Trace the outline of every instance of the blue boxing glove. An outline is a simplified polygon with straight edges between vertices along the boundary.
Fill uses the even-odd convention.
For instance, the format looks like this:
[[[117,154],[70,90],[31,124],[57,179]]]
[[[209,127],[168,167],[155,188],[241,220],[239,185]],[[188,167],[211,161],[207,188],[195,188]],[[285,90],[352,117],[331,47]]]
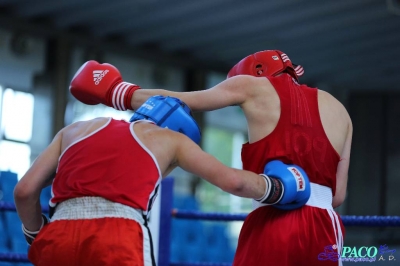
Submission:
[[[265,179],[267,184],[267,190],[264,196],[256,201],[266,204],[270,204],[279,209],[290,210],[302,207],[308,201],[311,192],[310,187],[310,183],[307,175],[303,169],[296,165],[287,165],[278,160],[274,160],[266,164],[262,175]]]

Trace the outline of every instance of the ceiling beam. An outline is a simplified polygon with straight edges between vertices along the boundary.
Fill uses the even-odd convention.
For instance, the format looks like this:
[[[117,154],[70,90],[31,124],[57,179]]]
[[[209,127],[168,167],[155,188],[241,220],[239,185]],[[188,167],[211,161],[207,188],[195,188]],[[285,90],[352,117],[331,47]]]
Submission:
[[[394,61],[398,64],[400,63],[394,58],[400,58],[400,36],[394,35],[383,35],[366,42],[360,42],[356,44],[344,46],[337,49],[333,49],[324,54],[322,53],[304,55],[297,57],[301,63],[303,61],[312,66],[319,66],[314,68],[313,74],[318,75],[318,74],[329,73],[335,68],[339,69],[344,68],[356,68],[365,67],[369,65],[374,65],[376,61],[385,61],[387,62]],[[398,44],[398,49],[391,49],[394,44]],[[307,66],[304,63],[305,71]]]
[[[178,55],[155,50],[139,49],[129,46],[118,41],[112,41],[87,34],[78,33],[76,32],[64,31],[47,24],[32,23],[32,22],[20,20],[6,14],[0,14],[0,27],[10,31],[14,31],[41,38],[57,38],[62,37],[69,41],[73,45],[87,47],[101,51],[113,52],[161,64],[171,65],[176,67],[200,69],[204,70],[222,72],[227,68],[216,65],[211,62],[199,60],[188,55]]]
[[[15,5],[15,11],[17,15],[27,18],[29,18],[51,14],[56,12],[61,13],[78,6],[84,6],[87,2],[80,0],[56,1],[50,0],[42,1],[35,1],[34,4],[29,3],[23,4],[25,5],[19,4]],[[99,1],[106,1],[104,0],[96,0]]]
[[[163,47],[167,50],[173,51],[190,47],[193,48],[202,47],[217,41],[238,40],[253,35],[265,34],[267,37],[271,32],[282,32],[287,31],[288,26],[292,27],[299,27],[307,21],[312,21],[315,25],[315,18],[320,17],[322,22],[326,18],[327,14],[334,14],[335,19],[343,13],[359,7],[360,3],[368,2],[374,0],[356,0],[352,1],[340,0],[341,1],[328,2],[321,6],[309,1],[305,2],[301,2],[297,1],[287,6],[282,7],[281,10],[271,10],[267,8],[257,8],[252,16],[248,18],[244,18],[246,23],[241,24],[234,23],[238,21],[236,20],[220,25],[214,25],[214,27],[209,29],[202,34],[195,32],[181,36],[177,36],[172,40],[168,41]]]
[[[111,6],[109,0],[102,2],[95,1],[90,7],[79,9],[74,12],[73,17],[68,11],[64,14],[59,14],[55,19],[55,23],[58,27],[65,28],[77,25],[81,23],[86,24],[90,24],[99,26],[100,28],[108,23],[113,23],[114,19],[112,18],[123,16],[123,14],[134,17],[140,13],[142,9],[149,6],[149,3],[153,3],[157,0],[135,1],[114,1]]]
[[[95,33],[100,36],[104,36],[108,34],[112,34],[124,32],[131,30],[137,31],[148,24],[153,25],[154,23],[160,25],[165,21],[174,20],[180,16],[186,16],[189,14],[193,15],[211,9],[222,2],[226,2],[230,0],[203,0],[201,1],[177,1],[179,2],[171,5],[171,1],[159,2],[160,4],[148,6],[149,10],[148,12],[142,12],[134,16],[109,23],[95,30]],[[132,23],[127,23],[127,21],[132,21]]]
[[[154,24],[149,27],[144,26],[142,31],[133,35],[129,40],[130,43],[135,44],[141,42],[165,40],[170,40],[179,37],[187,36],[187,34],[194,34],[200,32],[205,32],[216,27],[216,25],[232,25],[229,27],[236,27],[240,22],[252,16],[256,16],[255,9],[267,9],[271,11],[278,8],[282,8],[286,3],[279,1],[272,2],[268,1],[262,1],[259,3],[254,3],[254,0],[250,6],[247,2],[239,2],[229,8],[226,8],[226,3],[222,2],[211,10],[207,10],[207,12],[203,12],[199,15],[194,14],[184,23],[174,20],[159,24]]]
[[[400,29],[400,20],[394,16],[385,16],[372,21],[365,22],[334,30],[322,32],[314,37],[319,41],[315,41],[308,36],[294,39],[283,39],[273,35],[277,32],[272,32],[268,36],[260,35],[252,35],[248,37],[242,38],[235,41],[227,40],[226,42],[216,43],[202,47],[212,56],[218,55],[219,58],[226,60],[240,56],[246,56],[240,53],[243,49],[252,53],[260,50],[271,49],[277,49],[286,52],[295,62],[298,55],[306,54],[307,55],[319,52],[324,54],[331,49],[337,49],[338,46],[345,46],[352,43],[363,42],[378,38],[386,34],[390,34]]]

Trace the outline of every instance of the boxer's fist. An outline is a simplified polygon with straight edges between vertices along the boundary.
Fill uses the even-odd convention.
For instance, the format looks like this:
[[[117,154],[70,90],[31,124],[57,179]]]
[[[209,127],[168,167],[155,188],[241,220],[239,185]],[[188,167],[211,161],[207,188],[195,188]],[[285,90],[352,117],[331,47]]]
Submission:
[[[38,231],[30,231],[25,228],[23,224],[22,227],[22,231],[29,246],[31,245],[36,237],[40,231],[45,225],[49,223],[49,219],[43,214],[42,215],[42,224]]]
[[[294,165],[287,165],[278,160],[274,160],[266,164],[263,175],[264,177],[268,188],[265,195],[256,201],[267,204],[271,204],[280,209],[290,210],[298,208],[304,205],[308,201],[311,192],[310,187],[310,183],[307,175],[301,167]]]
[[[279,202],[276,204],[274,206],[280,209],[284,209],[288,210],[295,209],[301,207],[306,204],[310,196],[311,191],[310,186],[310,182],[308,177],[304,170],[300,167],[296,165],[287,165],[277,160],[275,160],[268,163],[267,164],[264,169],[264,174],[278,179],[282,182],[284,189],[283,195]]]
[[[92,60],[83,64],[75,74],[72,80],[69,88],[72,95],[77,99],[85,104],[94,105],[101,103],[118,110],[123,110],[132,109],[130,102],[133,92],[141,88],[134,84],[123,82],[121,75],[117,68],[110,64],[100,64],[97,62]]]

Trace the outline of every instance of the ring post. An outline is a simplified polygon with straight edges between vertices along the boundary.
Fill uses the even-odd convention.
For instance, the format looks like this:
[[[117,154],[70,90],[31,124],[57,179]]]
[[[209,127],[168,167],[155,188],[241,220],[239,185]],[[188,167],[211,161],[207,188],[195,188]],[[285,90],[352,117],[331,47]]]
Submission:
[[[167,177],[162,181],[161,188],[161,205],[160,212],[159,249],[159,253],[158,262],[159,266],[168,266],[170,263],[170,256],[171,234],[171,213],[173,202],[173,191],[174,179],[171,177]]]

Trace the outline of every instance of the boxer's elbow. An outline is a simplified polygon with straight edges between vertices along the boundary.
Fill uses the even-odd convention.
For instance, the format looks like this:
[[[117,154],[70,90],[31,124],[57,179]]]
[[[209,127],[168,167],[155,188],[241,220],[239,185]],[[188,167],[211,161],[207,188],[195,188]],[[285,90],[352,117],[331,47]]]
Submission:
[[[19,182],[15,187],[13,193],[15,202],[17,203],[20,202],[29,201],[33,198],[34,198],[35,191],[29,186],[25,185],[23,182]]]
[[[344,201],[346,197],[346,192],[344,191],[345,192],[341,191],[338,191],[333,198],[332,205],[333,208],[336,208],[343,204]]]

